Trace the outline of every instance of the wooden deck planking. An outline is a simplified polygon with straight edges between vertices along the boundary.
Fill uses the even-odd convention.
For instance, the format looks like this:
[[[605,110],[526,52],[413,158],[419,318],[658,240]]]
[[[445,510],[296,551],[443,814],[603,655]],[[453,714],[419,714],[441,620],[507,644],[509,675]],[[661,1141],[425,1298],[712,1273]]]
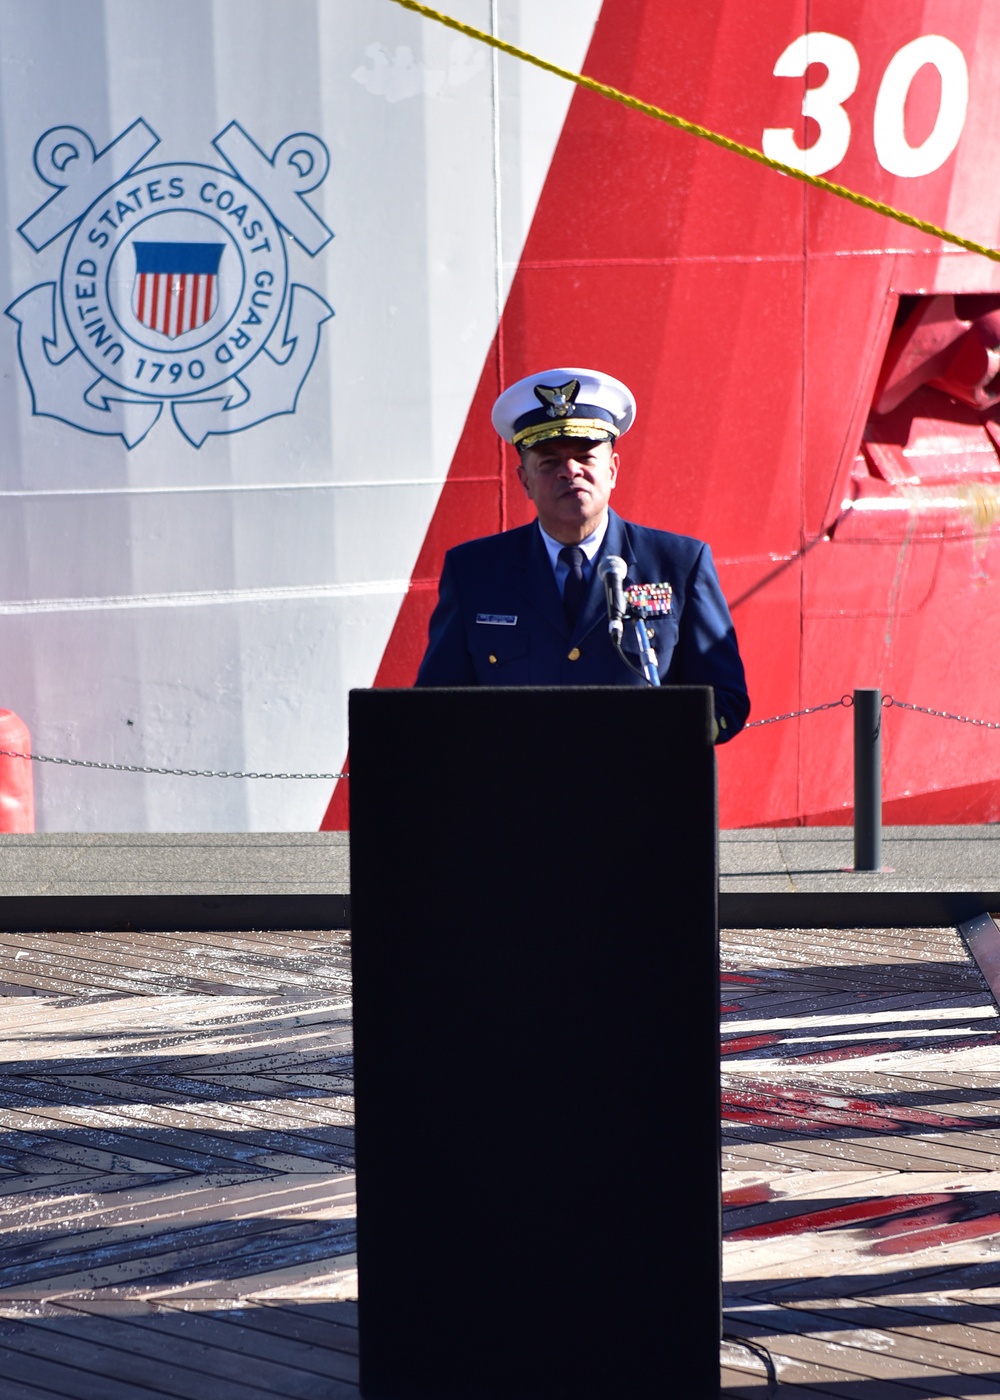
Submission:
[[[346,934],[234,934],[5,934],[0,942],[4,1051],[0,1071],[0,1367],[4,1400],[142,1400],[147,1395],[238,1400],[283,1396],[356,1400],[349,955]],[[884,931],[744,931],[724,935],[723,1021],[726,1331],[758,1348],[756,1355],[729,1341],[723,1346],[723,1395],[763,1400],[767,1389],[761,1346],[775,1358],[780,1397],[841,1396],[847,1400],[1000,1394],[1000,1098],[996,1007],[954,929]]]
[[[0,1388],[3,1400],[164,1400],[273,1400],[277,1396],[358,1400],[349,942],[342,932],[234,934],[3,934],[0,938],[0,979],[4,991],[0,1075]]]
[[[741,931],[723,934],[724,1254],[726,1331],[770,1352],[779,1382],[777,1396],[842,1396],[857,1400],[938,1395],[978,1397],[1000,1394],[1000,1244],[1000,1021],[991,993],[955,929],[930,930]],[[766,1374],[762,1359],[728,1342],[723,1349],[724,1396],[766,1396]],[[804,976],[815,990],[803,995]]]

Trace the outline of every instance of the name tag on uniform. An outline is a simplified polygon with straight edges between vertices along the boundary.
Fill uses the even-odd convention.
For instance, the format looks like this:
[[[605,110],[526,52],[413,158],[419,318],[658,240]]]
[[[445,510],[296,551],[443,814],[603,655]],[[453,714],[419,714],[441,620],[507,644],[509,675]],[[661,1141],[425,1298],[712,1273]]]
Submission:
[[[476,619],[477,624],[503,626],[514,626],[517,622],[517,615],[486,613],[478,613]]]

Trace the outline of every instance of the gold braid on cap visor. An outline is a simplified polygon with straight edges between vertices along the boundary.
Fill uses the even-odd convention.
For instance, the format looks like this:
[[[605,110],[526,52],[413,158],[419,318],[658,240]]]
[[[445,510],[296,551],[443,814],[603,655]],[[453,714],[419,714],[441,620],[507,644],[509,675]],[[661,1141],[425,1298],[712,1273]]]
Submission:
[[[619,430],[605,419],[566,418],[529,426],[514,434],[511,440],[514,445],[524,448],[554,437],[576,437],[599,441],[616,439]]]

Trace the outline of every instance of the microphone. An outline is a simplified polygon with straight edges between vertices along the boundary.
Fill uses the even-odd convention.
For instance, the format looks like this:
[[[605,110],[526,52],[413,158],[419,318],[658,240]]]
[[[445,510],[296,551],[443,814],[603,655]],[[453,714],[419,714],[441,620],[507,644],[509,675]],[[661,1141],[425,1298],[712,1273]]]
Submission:
[[[626,611],[626,607],[622,584],[628,573],[626,562],[620,556],[609,555],[602,558],[598,566],[598,576],[604,584],[609,620],[609,632],[615,645],[620,645],[623,634],[623,620]]]

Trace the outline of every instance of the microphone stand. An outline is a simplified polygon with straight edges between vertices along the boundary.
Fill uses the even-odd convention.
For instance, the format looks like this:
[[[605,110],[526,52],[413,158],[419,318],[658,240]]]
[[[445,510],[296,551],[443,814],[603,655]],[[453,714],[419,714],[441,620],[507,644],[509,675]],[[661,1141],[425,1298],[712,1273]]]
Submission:
[[[655,651],[651,645],[644,619],[641,615],[631,615],[638,644],[640,664],[645,678],[650,685],[659,687],[661,683],[658,670],[658,663]]]
[[[651,645],[645,624],[645,618],[648,614],[643,609],[627,606],[621,618],[616,617],[609,623],[609,633],[614,646],[623,663],[636,674],[641,674],[648,684],[657,687],[661,684],[658,669],[658,660],[655,651]],[[628,618],[633,622],[641,668],[641,671],[636,668],[624,653],[622,645],[623,639],[623,618]]]
[[[640,586],[632,590],[633,597],[628,598],[622,588],[622,582],[627,576],[627,564],[620,556],[608,555],[598,567],[598,574],[605,586],[609,613],[609,636],[623,663],[652,686],[660,687],[657,655],[651,644],[652,632],[646,628],[646,619],[670,613],[672,590],[669,584],[657,584]],[[637,669],[625,654],[622,645],[625,618],[633,621],[641,670]]]

